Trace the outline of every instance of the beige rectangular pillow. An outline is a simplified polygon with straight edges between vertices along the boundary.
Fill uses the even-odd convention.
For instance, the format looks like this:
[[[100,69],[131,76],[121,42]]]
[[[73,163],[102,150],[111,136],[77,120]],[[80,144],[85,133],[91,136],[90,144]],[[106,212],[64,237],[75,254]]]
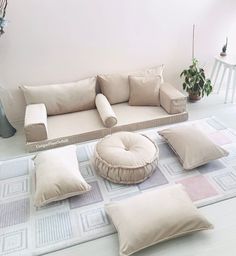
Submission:
[[[55,115],[62,114],[79,111],[93,109],[95,108],[96,86],[96,77],[86,79],[75,82],[62,84],[45,85],[39,86],[21,86],[27,104],[38,104],[43,103],[46,107],[48,115]]]
[[[167,142],[178,156],[180,161],[182,164],[184,169],[189,170],[197,167],[207,163],[210,161],[223,157],[227,156],[229,154],[226,150],[212,142],[206,135],[193,125],[188,125],[184,126],[180,126],[166,129],[157,132],[166,139]]]
[[[131,75],[150,75],[161,76],[161,80],[163,80],[163,71],[164,67],[165,66],[161,65],[159,66],[138,71],[136,71],[123,73],[111,74],[106,74],[98,75],[98,80],[99,84],[102,94],[104,94],[110,103],[111,104],[115,104],[119,103],[126,102],[129,100],[129,83],[128,76]]]
[[[35,206],[40,207],[49,203],[60,200],[87,192],[91,189],[90,185],[86,183],[80,172],[76,152],[76,146],[73,145],[42,152],[39,153],[34,160],[36,171],[36,189],[34,198],[34,202]]]
[[[197,231],[209,229],[213,228],[212,224],[207,221],[207,219],[200,214],[185,191],[182,185],[175,185],[166,188],[149,191],[136,196],[106,205],[105,210],[111,218],[118,232],[120,251],[120,256],[125,256],[130,255],[145,248],[163,241],[188,234]]]
[[[144,76],[129,76],[129,86],[130,90],[129,105],[136,106],[160,106],[160,95],[159,90],[160,92],[161,77],[159,76],[148,75]]]

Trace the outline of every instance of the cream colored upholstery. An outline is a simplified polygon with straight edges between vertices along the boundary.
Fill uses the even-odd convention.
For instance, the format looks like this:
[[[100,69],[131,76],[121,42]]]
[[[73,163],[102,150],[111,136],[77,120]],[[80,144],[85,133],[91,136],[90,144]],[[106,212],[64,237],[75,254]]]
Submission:
[[[48,138],[47,125],[47,113],[46,108],[44,104],[31,104],[26,106],[25,120],[24,125],[24,129],[27,142],[32,142],[45,140]]]
[[[64,147],[52,150],[45,151],[38,154],[34,160],[35,165],[36,169],[36,189],[34,197],[34,202],[35,206],[40,207],[55,201],[62,200],[73,196],[82,194],[89,191],[91,187],[84,179],[80,173],[79,168],[76,151],[76,145],[72,145],[70,146]]]
[[[160,106],[160,97],[159,93],[161,81],[161,77],[159,76],[129,76],[129,86],[130,90],[129,105],[138,106]]]
[[[127,256],[155,244],[178,237],[202,230],[212,229],[213,225],[203,216],[198,211],[192,202],[182,185],[174,185],[161,189],[157,189],[150,191],[116,202],[111,202],[105,206],[106,211],[112,220],[118,232],[120,252],[119,256]],[[162,255],[161,250],[158,251],[161,253],[154,253],[151,255]],[[194,255],[190,253],[187,255]]]
[[[163,83],[160,88],[160,102],[162,107],[170,114],[175,114],[180,113],[186,111],[186,107],[187,97],[170,84],[166,83]]]
[[[158,163],[159,150],[155,143],[151,141],[147,136],[141,135],[137,133],[123,132],[119,132],[107,136],[98,142],[95,149],[95,165],[98,172],[101,176],[115,183],[128,184],[132,184],[139,183],[150,177],[156,168]]]
[[[133,131],[168,124],[184,121],[188,119],[188,114],[185,112],[173,115],[169,115],[163,108],[150,106],[131,106],[127,103],[118,104],[112,105],[113,110],[117,117],[118,123],[110,129],[106,128],[103,123],[97,110],[95,109],[61,115],[49,116],[47,120],[48,128],[48,138],[46,141],[42,141],[27,143],[27,148],[30,152],[52,148],[60,146],[82,142],[95,139],[101,138],[111,133],[119,131]]]
[[[161,78],[162,83],[163,81],[163,73],[164,65],[153,67],[142,70],[130,72],[123,73],[109,74],[98,75],[98,80],[101,90],[101,91],[107,98],[110,103],[111,104],[115,104],[119,103],[126,102],[129,100],[129,83],[128,76],[131,75],[145,75],[160,76]]]
[[[96,77],[93,77],[75,82],[63,84],[58,84],[38,86],[20,86],[24,94],[25,98],[27,104],[35,104],[44,103],[46,107],[48,115],[55,115],[68,113],[85,110],[91,109],[95,108],[96,84]]]
[[[163,82],[163,65],[139,71],[120,74],[102,75],[97,77],[104,82],[96,83],[96,78],[89,78],[74,83],[46,86],[23,87],[27,103],[33,102],[44,103],[47,108],[51,111],[47,112],[48,118],[44,107],[41,114],[39,109],[30,107],[26,112],[25,125],[27,148],[30,152],[40,150],[101,138],[110,133],[120,131],[133,131],[187,120],[188,115],[185,111],[186,107],[186,97],[171,85],[165,83],[160,85],[160,102],[161,106],[131,106],[128,104],[129,94],[129,75],[142,76],[160,76]],[[96,101],[97,85],[100,84],[103,95],[98,95]],[[97,108],[95,108],[95,99]]]
[[[109,102],[106,97],[102,94],[97,94],[96,97],[95,102],[97,109],[105,127],[110,128],[117,124],[117,118]]]
[[[188,125],[182,126],[172,128],[164,129],[158,133],[163,136],[174,151],[178,156],[180,161],[183,165],[184,169],[188,170],[193,169],[197,167],[219,158],[227,156],[229,153],[223,148],[219,146],[214,143],[202,132],[197,128],[192,125]]]

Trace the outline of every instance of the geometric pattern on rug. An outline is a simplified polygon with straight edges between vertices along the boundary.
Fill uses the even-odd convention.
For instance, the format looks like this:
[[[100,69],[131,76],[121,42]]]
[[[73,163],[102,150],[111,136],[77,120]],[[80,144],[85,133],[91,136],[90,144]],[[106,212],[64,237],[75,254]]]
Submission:
[[[33,181],[34,173],[32,155],[24,157],[0,162],[0,255],[22,255],[26,256],[37,255],[43,255],[47,253],[115,233],[115,228],[105,212],[104,204],[111,201],[118,201],[148,191],[180,183],[184,186],[197,207],[205,206],[229,198],[236,196],[236,132],[228,128],[215,118],[208,118],[200,120],[178,124],[182,126],[191,123],[203,131],[209,138],[229,151],[229,156],[209,163],[192,170],[184,170],[178,159],[169,146],[157,132],[160,128],[148,129],[140,132],[149,137],[158,144],[160,152],[158,166],[152,175],[142,183],[134,185],[115,184],[101,177],[97,174],[93,164],[93,153],[96,142],[85,143],[77,146],[77,156],[82,176],[91,186],[91,191],[62,201],[52,203],[46,206],[39,208],[34,207],[33,203],[35,190]]]
[[[233,172],[228,172],[226,173],[225,173],[214,176],[214,179],[221,188],[226,191],[233,190],[235,190],[236,188],[236,174]]]
[[[88,183],[91,187],[91,189],[89,192],[79,195],[69,198],[69,200],[70,208],[72,209],[88,205],[97,203],[103,201],[103,198],[97,181],[92,182]]]
[[[226,166],[219,160],[216,160],[212,161],[202,166],[197,167],[196,169],[202,174],[204,174],[217,171],[218,170],[224,169]]]
[[[148,189],[154,187],[156,187],[167,184],[169,183],[167,179],[164,175],[160,170],[158,166],[152,176],[143,182],[138,185],[139,189],[142,190]]]
[[[24,254],[19,254],[21,251],[27,249],[27,244],[28,240],[27,235],[27,229],[25,228],[26,229],[21,229],[17,230],[17,228],[15,231],[11,232],[4,233],[4,234],[0,236],[0,255],[14,255],[12,254],[18,255],[22,255]]]
[[[50,244],[54,244],[57,242],[63,241],[68,239],[72,237],[72,226],[71,221],[69,215],[69,211],[65,212],[62,212],[56,213],[52,215],[46,216],[42,216],[36,219],[36,246],[39,247]]]
[[[26,177],[20,177],[20,178],[13,181],[9,180],[11,181],[4,183],[1,196],[3,198],[12,197],[27,194],[29,191],[29,179]]]
[[[83,232],[87,232],[92,231],[96,229],[99,229],[105,226],[110,225],[110,222],[105,212],[104,208],[98,208],[90,210],[84,212],[80,214],[81,220],[82,222]]]
[[[8,226],[11,226],[26,222],[29,218],[30,205],[30,201],[29,198],[24,198],[26,199],[22,199],[14,201],[3,203],[0,204],[0,228],[4,228]]]
[[[183,184],[192,201],[196,201],[211,197],[218,195],[218,193],[210,183],[207,179],[207,178],[201,175],[197,175],[197,176],[190,177],[185,179],[179,180],[179,181],[175,183]]]
[[[15,177],[24,176],[22,175],[27,175],[29,170],[28,163],[29,165],[29,159],[25,159],[18,159],[14,161],[9,161],[0,163],[0,180],[3,180]]]

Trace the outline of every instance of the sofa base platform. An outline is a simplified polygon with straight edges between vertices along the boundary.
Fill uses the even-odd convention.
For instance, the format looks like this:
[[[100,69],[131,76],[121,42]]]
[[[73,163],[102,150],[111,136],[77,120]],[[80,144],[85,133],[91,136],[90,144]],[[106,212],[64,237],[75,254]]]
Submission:
[[[28,152],[33,152],[45,150],[63,146],[84,142],[101,138],[109,134],[120,131],[136,131],[154,127],[176,123],[181,122],[188,120],[188,113],[186,112],[176,114],[163,116],[158,118],[146,121],[133,123],[129,124],[123,124],[115,126],[111,128],[105,128],[84,133],[60,137],[41,141],[34,142],[30,142],[26,143],[26,148]]]

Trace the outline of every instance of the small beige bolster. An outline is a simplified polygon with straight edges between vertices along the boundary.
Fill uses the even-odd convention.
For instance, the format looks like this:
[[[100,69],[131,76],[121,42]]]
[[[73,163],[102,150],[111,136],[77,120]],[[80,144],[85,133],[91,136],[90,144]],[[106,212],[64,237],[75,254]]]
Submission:
[[[31,104],[26,106],[25,118],[24,129],[26,137],[27,142],[32,142],[44,140],[48,138],[47,127],[47,113],[46,108],[44,104]]]
[[[163,83],[160,88],[160,102],[162,107],[170,114],[174,114],[181,113],[185,111],[186,111],[187,97],[173,86],[172,85],[167,83]]]
[[[111,106],[106,97],[102,94],[97,94],[95,101],[96,106],[100,116],[102,120],[105,127],[110,128],[117,124],[117,118]]]

